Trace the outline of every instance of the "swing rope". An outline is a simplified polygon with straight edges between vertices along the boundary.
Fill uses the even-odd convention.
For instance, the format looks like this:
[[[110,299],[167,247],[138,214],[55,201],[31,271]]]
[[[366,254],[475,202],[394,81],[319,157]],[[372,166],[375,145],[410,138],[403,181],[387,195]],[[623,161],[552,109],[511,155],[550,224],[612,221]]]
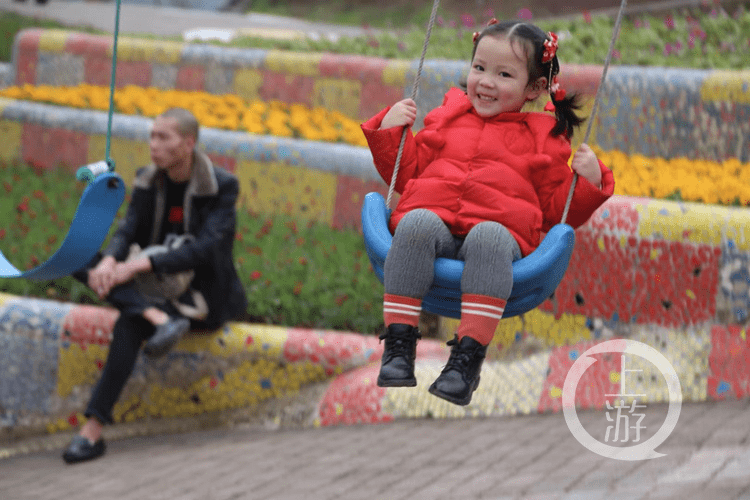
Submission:
[[[588,143],[595,116],[597,112],[599,103],[601,99],[602,89],[611,60],[614,51],[614,47],[620,31],[621,23],[627,0],[622,0],[613,30],[613,34],[605,60],[599,85],[596,92],[591,114],[588,121],[583,143]],[[578,172],[574,174],[562,216],[561,223],[565,224],[571,203],[578,176]]]
[[[113,173],[115,169],[115,163],[111,156],[111,147],[112,125],[114,109],[114,99],[116,80],[117,54],[121,0],[116,0],[116,8],[114,32],[113,47],[113,53],[111,67],[110,90],[105,152],[105,160],[90,164],[79,168],[75,175],[77,179],[91,184],[96,177],[106,172]]]
[[[121,0],[116,0],[116,7],[115,22],[113,44],[113,53],[111,73],[110,90],[107,133],[106,138],[105,158],[110,172],[115,171],[115,164],[110,155],[111,147],[111,135],[113,115],[114,105],[114,98],[116,78],[117,51]]]
[[[422,71],[432,29],[436,20],[439,0],[435,0],[433,6],[430,18],[428,23],[426,35],[420,59],[416,76],[413,85],[411,98],[415,101],[421,78]],[[398,172],[405,144],[406,135],[408,131],[408,127],[404,127],[402,134],[392,177],[386,202],[386,207],[390,208],[392,198],[395,187]]]
[[[117,45],[121,0],[116,0],[116,10],[107,132],[106,139],[106,159],[79,168],[76,173],[76,179],[87,183],[68,231],[61,245],[53,255],[36,267],[22,272],[15,268],[0,251],[0,277],[7,278],[19,277],[38,281],[58,279],[72,274],[88,265],[100,249],[125,198],[125,187],[122,178],[114,171],[115,165],[110,154],[116,73]]]

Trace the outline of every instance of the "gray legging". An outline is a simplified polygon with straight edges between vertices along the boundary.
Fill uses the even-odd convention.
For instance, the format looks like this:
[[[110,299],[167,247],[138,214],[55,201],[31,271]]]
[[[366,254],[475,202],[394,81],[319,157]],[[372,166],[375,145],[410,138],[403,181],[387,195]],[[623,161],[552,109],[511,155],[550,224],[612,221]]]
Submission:
[[[513,285],[512,262],[521,258],[520,249],[515,239],[502,224],[490,221],[482,222],[473,227],[464,239],[453,236],[444,222],[434,213],[425,209],[417,209],[406,214],[399,223],[394,234],[393,241],[385,262],[384,275],[385,293],[422,299],[432,285],[434,274],[434,262],[437,257],[443,257],[463,260],[465,264],[461,280],[461,293],[478,294],[507,300],[510,295]]]

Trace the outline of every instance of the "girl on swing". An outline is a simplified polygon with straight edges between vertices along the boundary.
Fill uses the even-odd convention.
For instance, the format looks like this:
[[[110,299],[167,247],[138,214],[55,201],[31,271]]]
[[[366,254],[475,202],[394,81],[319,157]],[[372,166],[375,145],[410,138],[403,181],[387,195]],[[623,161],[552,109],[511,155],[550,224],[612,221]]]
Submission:
[[[569,163],[572,133],[584,120],[576,115],[577,95],[567,95],[558,82],[557,36],[528,23],[511,21],[500,23],[493,19],[474,39],[471,67],[463,89],[452,88],[445,94],[443,105],[426,115],[423,129],[414,136],[408,133],[394,189],[402,195],[389,220],[393,241],[385,262],[384,322],[387,330],[379,337],[385,342],[378,382],[381,387],[415,387],[414,367],[422,298],[432,285],[436,257],[463,259],[461,320],[456,336],[447,344],[453,347],[446,365],[428,392],[458,405],[468,405],[479,382],[482,363],[513,286],[512,262],[532,252],[539,245],[541,233],[560,223],[573,177]],[[417,110],[414,100],[405,99],[380,112],[362,125],[376,168],[387,183],[392,177],[403,128],[414,124]],[[582,225],[600,205],[614,193],[613,173],[601,163],[589,147],[583,143],[573,156],[571,169],[580,175],[571,202],[567,223],[574,227]],[[547,92],[552,100],[544,109],[555,113],[521,112],[524,105]]]

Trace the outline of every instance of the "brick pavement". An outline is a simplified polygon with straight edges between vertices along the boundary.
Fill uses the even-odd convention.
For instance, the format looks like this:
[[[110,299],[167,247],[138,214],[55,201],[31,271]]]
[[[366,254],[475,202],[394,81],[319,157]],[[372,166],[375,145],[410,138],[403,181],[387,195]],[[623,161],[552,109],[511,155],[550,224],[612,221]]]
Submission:
[[[99,499],[293,500],[300,499],[329,500],[551,499],[564,500],[627,499],[750,499],[750,421],[747,417],[750,401],[684,403],[676,429],[657,450],[667,456],[647,461],[627,462],[604,458],[585,449],[569,432],[562,413],[500,418],[443,420],[403,420],[390,424],[271,430],[260,425],[110,441],[107,455],[98,461],[68,467],[60,460],[60,450],[18,456],[0,461],[0,495],[4,500]],[[602,436],[608,422],[604,411],[579,412],[581,423],[592,436]],[[657,429],[666,413],[666,405],[651,406],[645,411]]]

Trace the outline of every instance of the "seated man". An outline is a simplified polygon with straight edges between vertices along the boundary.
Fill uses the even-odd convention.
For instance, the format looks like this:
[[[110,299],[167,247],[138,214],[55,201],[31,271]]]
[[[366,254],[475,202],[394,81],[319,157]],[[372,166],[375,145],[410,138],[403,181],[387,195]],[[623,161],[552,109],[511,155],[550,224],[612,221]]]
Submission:
[[[107,248],[88,267],[74,275],[121,312],[114,326],[108,358],[85,413],[88,419],[63,453],[63,458],[68,464],[96,458],[104,453],[105,445],[101,435],[103,425],[113,423],[111,412],[134,367],[141,344],[145,341],[144,353],[154,357],[164,355],[190,328],[215,329],[246,312],[247,301],[244,289],[235,270],[232,253],[236,227],[236,205],[239,189],[238,179],[223,169],[214,166],[206,155],[197,149],[198,121],[189,111],[174,107],[156,118],[150,136],[151,165],[139,170],[133,184],[132,198],[125,216]],[[176,300],[158,300],[144,293],[137,283],[143,277],[173,275],[193,270],[190,290],[178,298],[187,310],[199,310],[191,300],[196,291],[203,299],[203,311],[189,319],[182,314],[183,308]],[[157,254],[128,256],[133,243],[142,248],[160,244],[175,237],[184,239],[183,245]]]

